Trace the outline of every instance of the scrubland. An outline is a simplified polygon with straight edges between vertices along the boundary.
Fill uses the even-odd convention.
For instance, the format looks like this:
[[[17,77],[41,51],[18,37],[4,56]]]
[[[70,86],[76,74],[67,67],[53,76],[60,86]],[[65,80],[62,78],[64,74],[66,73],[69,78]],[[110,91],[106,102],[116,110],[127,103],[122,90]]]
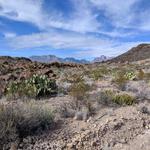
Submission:
[[[108,149],[115,150],[149,150],[150,144],[148,141],[150,140],[150,60],[147,60],[130,63],[107,63],[83,65],[84,66],[62,68],[61,66],[52,69],[56,76],[50,77],[45,74],[36,73],[30,77],[19,80],[12,80],[8,82],[4,88],[0,90],[1,99],[0,102],[0,148],[13,150],[18,149],[30,150],[35,149],[39,150],[43,149],[64,150],[70,149],[89,150],[101,149],[102,150]],[[1,87],[2,87],[4,81],[0,81]]]

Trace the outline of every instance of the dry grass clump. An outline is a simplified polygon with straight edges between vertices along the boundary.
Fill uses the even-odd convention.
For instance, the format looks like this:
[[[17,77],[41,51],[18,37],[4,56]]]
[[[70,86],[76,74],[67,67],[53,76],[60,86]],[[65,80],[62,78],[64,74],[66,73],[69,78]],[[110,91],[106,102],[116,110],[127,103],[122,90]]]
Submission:
[[[16,140],[16,139],[25,137],[29,135],[35,134],[40,131],[51,128],[53,123],[54,123],[54,116],[51,110],[45,106],[40,106],[34,103],[24,103],[20,104],[14,104],[0,105],[0,143],[1,147],[11,142]]]
[[[138,72],[138,75],[137,76],[139,80],[143,80],[145,76],[145,74],[143,70],[141,68]]]
[[[150,81],[150,73],[145,73],[145,79],[146,81]]]
[[[135,101],[135,97],[132,96],[126,93],[118,93],[118,91],[110,90],[102,90],[104,91],[99,92],[96,97],[96,101],[97,99],[98,104],[106,106],[112,106],[110,107],[115,106],[117,105],[115,104],[122,105],[132,105]]]
[[[135,102],[135,98],[133,96],[126,94],[118,94],[113,97],[113,102],[117,103],[115,104],[124,105],[131,105]]]

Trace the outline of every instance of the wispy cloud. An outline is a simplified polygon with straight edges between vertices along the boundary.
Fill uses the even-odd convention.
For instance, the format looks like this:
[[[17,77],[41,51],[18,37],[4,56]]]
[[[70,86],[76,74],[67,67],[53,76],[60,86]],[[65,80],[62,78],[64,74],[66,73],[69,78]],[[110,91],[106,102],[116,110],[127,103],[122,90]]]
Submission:
[[[146,32],[150,32],[150,16],[149,18],[150,11],[150,7],[145,9],[140,10],[142,0],[80,0],[68,0],[72,6],[73,10],[69,13],[69,17],[63,12],[58,10],[54,8],[49,11],[45,10],[45,0],[6,0],[0,0],[0,16],[16,21],[27,22],[32,24],[39,28],[39,33],[33,33],[26,35],[19,35],[13,31],[7,31],[3,32],[4,38],[11,47],[15,49],[36,48],[44,46],[48,46],[55,49],[66,49],[81,50],[76,52],[77,54],[86,56],[87,55],[94,56],[103,54],[114,55],[118,54],[143,41],[141,38],[141,41],[135,39],[135,40],[129,42],[127,38],[133,37]]]
[[[16,49],[31,48],[36,47],[49,46],[58,49],[64,48],[69,49],[100,49],[98,48],[102,45],[111,45],[109,44],[113,42],[111,40],[103,39],[98,38],[94,36],[85,35],[85,34],[66,33],[65,32],[61,33],[56,31],[50,31],[52,32],[39,33],[30,35],[18,36],[9,40],[10,46]]]
[[[12,32],[6,32],[4,33],[3,33],[5,38],[7,39],[16,37],[16,34]]]
[[[17,1],[19,0],[8,0],[6,4],[6,0],[0,0],[0,5],[2,9],[0,9],[0,15],[8,18],[20,21],[24,21],[32,23],[39,27],[40,29],[49,30],[49,28],[59,28],[72,31],[81,32],[92,32],[97,30],[99,26],[99,22],[96,20],[96,16],[93,14],[91,9],[87,2],[84,0],[83,1],[75,0],[76,1],[71,0],[73,6],[75,7],[74,12],[70,18],[71,19],[66,19],[61,13],[56,11],[46,12],[43,7],[44,0],[23,0]]]
[[[77,51],[75,54],[75,56],[83,58],[81,57],[89,57],[89,55],[92,59],[92,57],[96,57],[101,55],[110,56],[114,56],[114,57],[121,54],[125,52],[133,47],[138,46],[136,45],[141,44],[142,41],[138,41],[136,42],[120,42],[122,43],[118,42],[112,43],[109,45],[102,45],[98,48],[100,49],[90,49],[85,51],[81,50],[82,51]],[[145,43],[149,43],[150,41],[145,41],[147,42],[142,42]]]

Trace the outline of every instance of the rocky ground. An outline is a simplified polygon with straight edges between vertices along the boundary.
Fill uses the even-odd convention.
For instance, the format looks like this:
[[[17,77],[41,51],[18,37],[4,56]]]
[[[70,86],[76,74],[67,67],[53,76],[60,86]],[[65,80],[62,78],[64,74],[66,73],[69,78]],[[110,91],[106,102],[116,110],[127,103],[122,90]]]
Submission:
[[[70,149],[79,150],[136,150],[149,150],[150,144],[150,103],[145,101],[144,103],[136,104],[132,106],[129,106],[117,108],[100,108],[96,115],[88,118],[87,120],[83,120],[69,119],[71,118],[65,119],[61,119],[59,124],[56,127],[54,131],[50,131],[39,136],[28,137],[24,139],[19,145],[19,150],[51,150],[49,149],[56,150],[72,150]],[[15,144],[13,142],[13,146],[15,147]]]
[[[117,85],[113,81],[114,76],[113,71],[124,69],[132,69],[137,73],[139,69],[142,69],[148,76],[150,71],[149,67],[150,65],[150,60],[142,61],[131,64],[113,64],[104,66],[100,64],[93,64],[84,66],[72,64],[60,64],[56,63],[52,64],[45,64],[29,61],[31,60],[17,58],[13,59],[8,57],[0,58],[0,70],[1,68],[0,77],[0,87],[0,97],[4,93],[5,85],[12,81],[21,80],[28,78],[33,74],[42,74],[47,75],[50,79],[52,78],[56,79],[58,85],[61,90],[65,90],[61,93],[59,90],[57,97],[46,99],[36,100],[36,105],[42,106],[43,104],[56,111],[56,117],[55,115],[56,122],[52,130],[48,130],[33,136],[29,136],[15,142],[11,143],[11,150],[82,150],[150,150],[150,88],[148,80],[143,80],[136,78],[127,82],[124,89],[119,89]],[[84,80],[87,85],[93,86],[90,91],[88,91],[89,100],[94,107],[95,114],[84,117],[80,117],[81,113],[87,113],[85,112],[77,112],[80,110],[69,110],[72,112],[66,112],[69,117],[64,117],[62,110],[66,108],[70,109],[72,101],[74,100],[69,93],[68,87],[71,85],[78,74],[82,77],[84,74]],[[100,92],[107,90],[118,93],[127,93],[136,98],[136,102],[131,106],[127,106],[110,105],[105,105],[97,104],[97,93],[100,97]],[[93,78],[93,74],[94,72],[96,77],[99,70],[95,72],[93,71],[98,68],[103,68],[100,70],[105,72],[106,68],[112,72],[108,74],[107,73],[98,79]],[[21,99],[14,101],[9,101],[4,99],[0,100],[0,104],[11,104],[15,105],[18,103],[24,103]],[[18,65],[15,64],[17,60]],[[98,99],[102,101],[102,98]],[[68,92],[66,96],[66,91]]]

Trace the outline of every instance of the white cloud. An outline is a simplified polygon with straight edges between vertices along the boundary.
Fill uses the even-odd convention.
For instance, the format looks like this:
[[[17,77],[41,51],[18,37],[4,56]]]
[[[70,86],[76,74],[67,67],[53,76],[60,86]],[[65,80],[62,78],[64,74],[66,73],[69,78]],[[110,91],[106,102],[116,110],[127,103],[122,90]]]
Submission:
[[[133,8],[134,4],[138,2],[140,0],[125,0],[127,1],[123,0],[90,0],[94,6],[95,5],[99,10],[103,10],[105,14],[105,16],[109,18],[115,26],[121,27],[125,27],[130,25],[132,22],[134,17],[134,13]]]
[[[70,19],[66,18],[62,17],[64,16],[59,12],[55,11],[47,12],[44,10],[43,5],[44,0],[7,0],[7,4],[5,0],[0,0],[0,5],[2,9],[0,9],[0,16],[3,16],[13,20],[24,21],[32,23],[39,27],[41,29],[49,30],[49,28],[59,28],[72,31],[81,32],[93,32],[97,30],[99,26],[99,24],[96,19],[96,18],[92,12],[90,7],[86,1],[84,0],[81,1],[77,0],[74,1],[72,0],[72,4],[75,8],[75,10]]]
[[[116,56],[127,51],[128,50],[132,47],[137,45],[141,43],[141,41],[133,42],[122,42],[106,39],[100,39],[96,37],[83,34],[63,33],[65,32],[61,33],[54,31],[50,31],[52,32],[48,32],[36,34],[21,36],[16,36],[15,38],[9,39],[10,46],[14,49],[29,49],[41,47],[46,46],[51,47],[55,49],[70,49],[75,50],[74,52],[74,56],[82,58],[85,57],[96,57],[102,55],[102,54],[108,56]],[[149,40],[148,42],[145,43],[149,43]]]
[[[30,35],[18,36],[9,40],[10,46],[14,48],[15,49],[32,48],[37,47],[48,46],[52,47],[56,49],[97,49],[103,45],[109,45],[113,42],[111,40],[103,39],[96,38],[96,37],[83,34],[65,33],[66,32],[61,33],[54,31],[50,31],[52,32],[39,33]]]
[[[92,49],[84,51],[80,51],[76,52],[75,56],[83,58],[81,57],[89,57],[90,55],[91,59],[93,57],[97,57],[102,55],[109,56],[114,56],[114,57],[126,52],[127,51],[136,46],[142,43],[150,43],[150,41],[145,42],[139,41],[135,42],[115,42],[114,44],[110,45],[102,45],[99,47],[97,48],[99,49]]]
[[[51,47],[55,49],[65,49],[82,50],[76,52],[77,55],[82,56],[89,56],[94,57],[102,54],[106,55],[116,55],[126,51],[131,47],[143,42],[120,42],[116,37],[123,38],[138,34],[146,31],[150,31],[150,17],[149,19],[150,10],[148,9],[140,11],[140,7],[138,8],[140,13],[134,12],[134,6],[143,0],[77,0],[69,0],[72,4],[73,10],[69,15],[71,17],[65,17],[62,12],[54,9],[49,12],[46,11],[43,5],[45,0],[6,0],[0,0],[0,16],[2,16],[14,20],[31,23],[38,27],[41,30],[40,33],[28,35],[17,36],[14,32],[4,32],[5,39],[7,39],[9,44],[15,49],[34,48],[45,46]],[[56,32],[53,28],[57,28],[65,30],[64,32]],[[98,36],[102,34],[110,38],[106,39],[101,36]],[[106,22],[100,18],[104,15]],[[126,30],[123,28],[130,28],[130,30]],[[112,28],[108,27],[112,24]],[[87,33],[92,32],[92,35]],[[112,38],[115,40],[110,40]],[[104,25],[106,28],[104,29]]]
[[[7,32],[3,33],[3,34],[6,39],[11,38],[17,37],[16,36],[16,34],[12,32]]]
[[[43,18],[41,9],[42,5],[42,1],[40,0],[7,0],[7,3],[6,0],[0,0],[0,4],[1,8],[0,11],[0,15],[8,18],[11,19],[19,21],[25,21],[33,23],[39,25],[37,26],[41,26],[42,24],[42,20],[45,18]]]

